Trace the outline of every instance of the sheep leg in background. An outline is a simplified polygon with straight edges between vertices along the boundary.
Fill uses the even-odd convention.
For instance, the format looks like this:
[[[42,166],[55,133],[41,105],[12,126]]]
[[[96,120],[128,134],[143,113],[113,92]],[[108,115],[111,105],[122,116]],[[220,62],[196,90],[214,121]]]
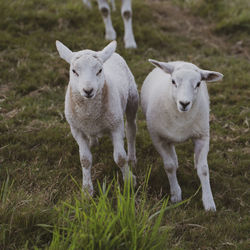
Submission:
[[[87,137],[84,136],[83,133],[76,129],[71,126],[71,131],[74,138],[78,144],[79,147],[80,161],[82,168],[82,185],[83,191],[88,192],[92,197],[93,193],[93,186],[91,178],[92,157],[89,147],[89,143]]]
[[[153,139],[154,145],[161,156],[163,160],[164,166],[165,171],[168,177],[169,183],[170,184],[171,200],[174,203],[178,202],[182,200],[181,189],[178,183],[176,173],[178,166],[178,161],[174,145],[172,144],[167,143],[163,140],[159,138],[156,140],[157,139]]]
[[[116,33],[113,27],[110,12],[110,8],[108,3],[107,0],[98,0],[98,3],[99,9],[102,15],[105,27],[105,39],[108,40],[115,40],[116,38]]]
[[[90,136],[89,139],[89,146],[90,148],[94,146],[97,146],[98,144],[98,137],[92,136]]]
[[[135,147],[136,133],[136,115],[138,107],[138,101],[139,97],[138,96],[136,88],[135,90],[132,90],[133,94],[130,94],[127,105],[126,110],[126,119],[127,117],[126,128],[127,145],[128,151],[128,159],[131,163],[133,168],[134,167],[136,166],[136,151]]]
[[[121,13],[124,23],[124,38],[125,48],[137,48],[133,32],[132,23],[132,13],[131,0],[122,0],[122,4]]]
[[[88,7],[90,10],[92,7],[92,5],[90,0],[82,0],[84,5]]]
[[[194,139],[195,151],[194,160],[198,175],[201,182],[202,190],[202,199],[205,210],[209,210],[216,211],[216,207],[214,201],[210,185],[209,174],[209,170],[207,161],[207,157],[209,149],[209,137],[205,137],[205,138],[198,139]]]
[[[116,7],[115,0],[110,0],[113,12],[114,11],[116,11]]]
[[[133,184],[135,187],[136,183],[136,178],[129,169],[127,156],[125,151],[124,146],[123,134],[124,129],[120,127],[115,131],[112,132],[112,139],[114,151],[113,150],[113,155],[115,163],[116,163],[121,170],[123,176],[123,180],[125,181],[130,178],[132,177],[133,179]]]

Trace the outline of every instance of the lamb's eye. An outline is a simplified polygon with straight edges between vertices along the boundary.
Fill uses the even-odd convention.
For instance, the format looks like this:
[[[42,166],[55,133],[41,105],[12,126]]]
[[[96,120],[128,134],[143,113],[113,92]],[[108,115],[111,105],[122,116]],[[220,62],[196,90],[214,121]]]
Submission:
[[[72,71],[76,76],[80,76],[79,75],[73,68]]]
[[[97,73],[96,75],[99,75],[102,71],[102,69],[100,69]]]
[[[176,85],[175,79],[174,81],[172,78],[172,84],[175,85]]]
[[[197,89],[200,85],[202,83],[199,81],[196,86]]]

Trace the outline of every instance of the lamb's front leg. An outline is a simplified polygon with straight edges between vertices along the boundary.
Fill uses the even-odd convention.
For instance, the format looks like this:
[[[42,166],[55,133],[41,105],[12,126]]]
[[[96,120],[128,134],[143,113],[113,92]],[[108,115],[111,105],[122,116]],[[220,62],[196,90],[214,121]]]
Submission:
[[[165,171],[168,177],[169,183],[170,184],[171,200],[173,203],[180,202],[182,199],[182,194],[181,189],[178,182],[176,173],[178,166],[178,161],[174,145],[168,143],[164,141],[166,140],[161,139],[157,136],[152,136],[152,139],[155,146],[157,150],[161,156],[163,160],[164,166]]]
[[[122,5],[121,12],[124,23],[124,36],[125,48],[137,48],[137,47],[134,36],[132,25],[132,13],[131,0],[122,0]]]
[[[214,201],[211,189],[209,177],[209,170],[207,161],[207,157],[209,149],[209,137],[205,137],[205,138],[198,139],[194,139],[195,151],[194,159],[195,161],[195,166],[197,170],[198,175],[201,182],[202,190],[202,197],[203,203],[205,210],[209,210],[216,211],[216,207]]]
[[[118,165],[121,170],[123,177],[123,179],[124,181],[132,177],[133,179],[133,185],[136,186],[136,178],[132,173],[129,168],[128,164],[128,160],[127,155],[124,148],[124,141],[123,139],[124,129],[120,128],[110,134],[112,134],[112,140],[114,149],[113,154],[115,163]]]
[[[93,194],[93,186],[91,178],[92,157],[89,147],[89,145],[88,138],[80,131],[79,130],[72,127],[71,126],[71,131],[74,138],[77,142],[79,147],[80,161],[82,168],[82,187],[84,192],[88,192],[92,197]]]

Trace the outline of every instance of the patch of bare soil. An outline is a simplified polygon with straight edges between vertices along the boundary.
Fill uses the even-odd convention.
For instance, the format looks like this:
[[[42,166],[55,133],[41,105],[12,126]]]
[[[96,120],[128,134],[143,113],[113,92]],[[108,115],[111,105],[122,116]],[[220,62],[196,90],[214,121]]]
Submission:
[[[229,37],[224,35],[216,35],[213,31],[215,27],[215,23],[209,22],[199,17],[195,16],[191,13],[175,5],[171,1],[161,0],[146,0],[146,2],[150,7],[154,16],[156,17],[162,29],[171,32],[182,34],[188,37],[200,39],[206,44],[217,49],[224,50],[226,53],[234,55],[240,55],[250,60],[250,47],[249,45],[250,41],[246,41],[240,40],[235,43],[233,43]]]

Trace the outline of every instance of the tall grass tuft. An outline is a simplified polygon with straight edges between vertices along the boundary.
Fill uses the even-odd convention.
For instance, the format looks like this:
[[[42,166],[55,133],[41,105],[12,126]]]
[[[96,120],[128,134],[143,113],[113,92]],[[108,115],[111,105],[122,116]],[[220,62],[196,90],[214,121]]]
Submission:
[[[3,180],[3,182],[0,189],[0,203],[1,207],[5,206],[8,200],[9,194],[10,194],[13,183],[13,180],[10,184],[9,176],[9,174],[4,182]]]
[[[108,185],[104,182],[103,185],[98,184],[99,189],[99,193],[95,198],[87,197],[82,193],[81,198],[74,198],[73,204],[69,202],[65,202],[58,208],[59,218],[57,223],[53,229],[53,238],[49,249],[125,249],[163,249],[167,242],[169,227],[161,227],[164,212],[168,203],[168,199],[164,199],[157,203],[152,205],[152,201],[149,201],[145,192],[147,183],[140,187],[135,194],[130,181],[126,182],[122,190],[115,180],[112,183]]]
[[[8,205],[9,205],[9,195],[10,195],[13,184],[13,180],[11,183],[8,175],[5,181],[4,180],[2,184],[0,187],[0,218],[5,215],[10,208]],[[2,243],[4,246],[9,230],[9,225],[4,223],[0,221],[0,249]]]

